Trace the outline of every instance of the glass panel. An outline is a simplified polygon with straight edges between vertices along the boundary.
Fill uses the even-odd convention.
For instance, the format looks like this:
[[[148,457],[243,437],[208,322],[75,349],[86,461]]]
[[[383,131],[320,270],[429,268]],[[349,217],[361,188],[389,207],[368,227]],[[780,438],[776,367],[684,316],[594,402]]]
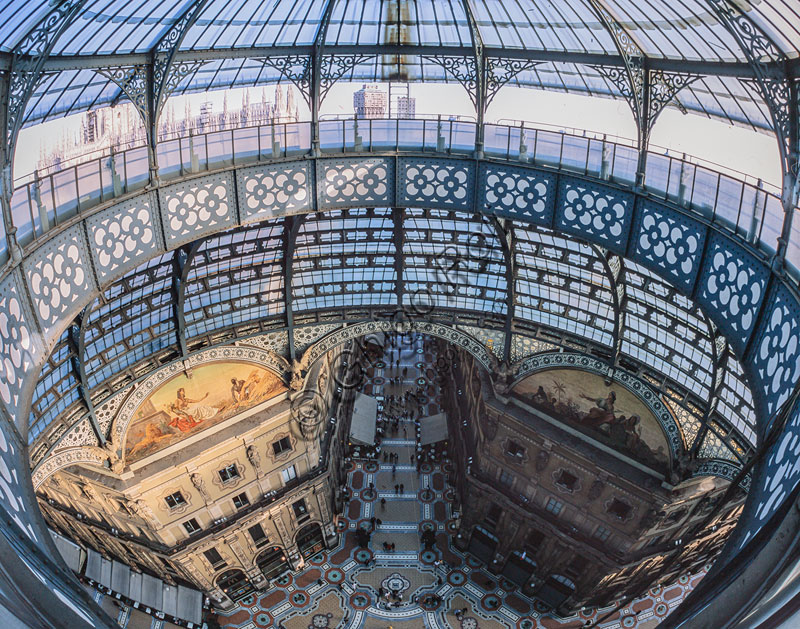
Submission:
[[[84,209],[97,204],[101,201],[101,189],[100,162],[97,160],[76,167],[78,182],[79,202],[80,208]]]
[[[56,205],[56,219],[59,224],[71,216],[76,214],[78,209],[77,196],[77,185],[74,168],[52,175]]]
[[[160,142],[157,147],[157,159],[159,167],[159,176],[166,178],[180,175],[182,172],[181,147],[181,140],[172,140],[170,141]]]
[[[17,238],[21,246],[33,241],[34,233],[33,213],[29,197],[29,190],[28,186],[23,186],[15,190],[11,200],[11,206],[12,222],[17,228]]]

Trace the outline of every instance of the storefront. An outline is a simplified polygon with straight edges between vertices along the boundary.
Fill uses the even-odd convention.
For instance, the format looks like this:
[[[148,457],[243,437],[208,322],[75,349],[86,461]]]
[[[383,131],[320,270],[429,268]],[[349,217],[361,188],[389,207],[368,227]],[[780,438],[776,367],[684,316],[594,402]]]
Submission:
[[[255,587],[250,582],[244,572],[237,569],[233,569],[225,572],[219,576],[216,582],[218,588],[222,590],[228,598],[235,602],[247,597],[251,593],[255,591]]]
[[[309,558],[325,549],[324,538],[322,529],[319,524],[311,523],[300,530],[297,536],[297,544],[299,552],[305,558]]]
[[[468,552],[485,564],[490,565],[494,557],[496,548],[499,542],[498,538],[490,533],[485,529],[477,525],[473,532],[468,549]]]
[[[510,581],[520,586],[526,585],[536,569],[536,563],[523,552],[514,551],[510,555],[503,569],[502,574]]]
[[[273,546],[260,553],[256,558],[256,564],[266,579],[270,580],[278,576],[292,567],[288,562],[285,551],[280,546]]]

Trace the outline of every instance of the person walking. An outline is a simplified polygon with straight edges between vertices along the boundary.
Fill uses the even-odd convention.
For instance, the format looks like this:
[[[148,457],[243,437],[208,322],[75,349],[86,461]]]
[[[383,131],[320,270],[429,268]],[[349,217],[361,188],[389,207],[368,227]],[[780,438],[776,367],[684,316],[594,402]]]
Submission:
[[[403,494],[404,492],[404,484],[401,483],[399,486],[400,492],[400,494]]]
[[[399,495],[400,492],[399,487],[400,487],[399,484],[396,484],[395,487],[395,495]]]
[[[385,512],[386,500],[387,499],[383,498],[382,497],[380,502],[381,504],[381,510]]]

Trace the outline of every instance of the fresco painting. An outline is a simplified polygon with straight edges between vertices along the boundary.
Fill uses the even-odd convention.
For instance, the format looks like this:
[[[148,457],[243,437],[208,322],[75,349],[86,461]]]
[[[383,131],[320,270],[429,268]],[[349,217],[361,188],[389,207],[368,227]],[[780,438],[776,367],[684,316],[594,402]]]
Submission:
[[[657,419],[643,401],[621,385],[614,383],[607,387],[602,376],[574,369],[552,369],[539,372],[527,377],[515,386],[514,393],[531,406],[611,447],[617,451],[665,475],[669,468],[669,447],[664,433]]]
[[[207,429],[243,411],[285,392],[287,388],[279,377],[269,370],[254,364],[242,362],[215,362],[192,369],[189,377],[184,373],[179,374],[159,387],[136,409],[127,432],[125,451],[126,463],[132,463],[179,442],[189,436]]]

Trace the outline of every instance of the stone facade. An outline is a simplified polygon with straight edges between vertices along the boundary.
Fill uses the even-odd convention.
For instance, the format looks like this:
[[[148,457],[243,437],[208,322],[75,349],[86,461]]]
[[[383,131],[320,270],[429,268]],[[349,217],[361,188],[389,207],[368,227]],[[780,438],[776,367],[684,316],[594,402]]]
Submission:
[[[513,392],[496,396],[488,373],[468,354],[459,350],[451,363],[449,411],[452,433],[463,436],[450,444],[455,470],[457,500],[460,504],[456,544],[486,563],[491,571],[516,583],[525,591],[564,613],[641,594],[653,586],[672,582],[681,574],[697,570],[715,557],[740,515],[745,494],[741,490],[719,510],[715,507],[730,482],[713,476],[691,477],[687,470],[674,486],[666,478],[573,431],[564,431],[557,421],[545,421],[531,411]]]
[[[332,372],[339,368],[340,353],[334,350],[310,367],[304,391],[281,395],[250,413],[245,412],[234,422],[207,429],[200,441],[172,451],[159,452],[123,469],[120,474],[77,464],[55,472],[37,489],[41,508],[49,527],[84,546],[169,582],[185,582],[205,592],[218,608],[230,608],[243,591],[264,590],[285,570],[300,568],[310,556],[338,542],[333,516],[340,508],[342,478],[340,433],[343,422],[326,421],[340,412]],[[297,421],[297,396],[310,395],[322,416],[314,429]],[[232,571],[236,571],[237,586],[229,587]]]

